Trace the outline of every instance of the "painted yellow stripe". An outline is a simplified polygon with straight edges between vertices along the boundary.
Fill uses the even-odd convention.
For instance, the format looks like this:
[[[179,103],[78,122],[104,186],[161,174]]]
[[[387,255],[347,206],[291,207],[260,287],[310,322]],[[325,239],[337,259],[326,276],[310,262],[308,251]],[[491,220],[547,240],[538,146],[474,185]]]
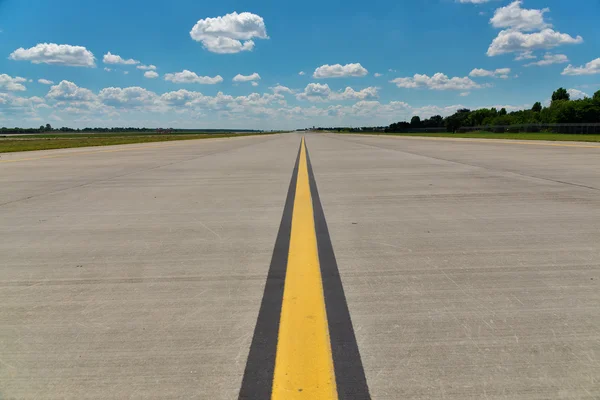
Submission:
[[[356,136],[371,137],[377,137],[386,138],[415,140],[436,141],[464,142],[468,143],[507,144],[514,144],[525,145],[540,146],[563,147],[586,148],[596,148],[600,149],[600,145],[584,144],[582,142],[568,143],[564,142],[550,143],[536,140],[522,141],[515,140],[489,139],[461,138],[435,137],[401,136],[403,135],[380,135],[356,134]]]
[[[306,147],[303,138],[302,142],[292,220],[289,254],[280,321],[273,385],[272,400],[291,400],[300,399],[323,400],[337,399],[337,392],[320,267],[318,255],[312,203],[306,157]]]

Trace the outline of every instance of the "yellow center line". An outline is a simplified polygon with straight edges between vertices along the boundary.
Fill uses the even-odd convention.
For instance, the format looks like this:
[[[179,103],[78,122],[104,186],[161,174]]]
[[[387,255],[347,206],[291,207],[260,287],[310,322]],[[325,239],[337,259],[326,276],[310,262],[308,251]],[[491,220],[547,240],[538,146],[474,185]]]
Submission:
[[[309,183],[305,143],[302,139],[292,219],[289,253],[280,321],[272,394],[273,400],[287,400],[302,399],[323,400],[338,399],[325,304],[315,228],[311,193]]]
[[[492,144],[496,143],[503,144],[516,144],[540,146],[566,147],[585,148],[600,148],[600,145],[571,144],[565,143],[551,143],[541,142],[536,140],[526,141],[511,140],[491,139],[456,138],[438,137],[418,137],[412,136],[390,135],[379,135],[359,134],[355,136],[372,137],[381,137],[397,139],[422,140],[437,141],[467,142],[468,143],[483,143]]]

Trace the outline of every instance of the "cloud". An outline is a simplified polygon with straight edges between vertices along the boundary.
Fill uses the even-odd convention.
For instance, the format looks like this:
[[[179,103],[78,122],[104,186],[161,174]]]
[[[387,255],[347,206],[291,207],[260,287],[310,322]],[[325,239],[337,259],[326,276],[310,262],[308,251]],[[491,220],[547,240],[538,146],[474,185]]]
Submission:
[[[541,31],[533,33],[527,33],[511,30],[505,30],[501,31],[491,44],[487,52],[489,57],[514,52],[525,52],[540,49],[548,49],[568,44],[579,44],[583,42],[582,36],[573,37],[564,33],[557,32],[551,29],[545,29]]]
[[[69,81],[63,80],[58,85],[52,86],[46,97],[53,100],[69,102],[70,101],[85,102],[94,101],[96,97],[91,90],[84,88],[80,88],[74,83]]]
[[[458,3],[469,4],[481,4],[486,3],[492,0],[457,0]]]
[[[374,87],[368,87],[359,91],[355,91],[353,88],[349,87],[342,91],[336,92],[332,91],[328,84],[310,83],[306,87],[302,93],[296,95],[298,100],[305,100],[315,102],[337,101],[350,100],[366,100],[378,98],[378,88]]]
[[[244,75],[238,74],[233,78],[233,82],[246,82],[260,80],[261,78],[259,74],[255,72],[255,73],[246,76]]]
[[[214,77],[204,76],[199,76],[195,73],[188,70],[183,70],[182,72],[172,73],[165,74],[164,79],[172,82],[181,84],[186,83],[209,84],[207,85],[217,84],[223,82],[223,78],[219,75]]]
[[[378,88],[374,87],[368,87],[363,89],[359,91],[355,91],[352,87],[347,87],[344,91],[340,92],[333,92],[330,97],[333,100],[362,100],[375,99],[379,97],[378,92]]]
[[[18,116],[19,120],[27,119],[34,120],[38,117],[37,110],[44,108],[51,108],[45,103],[44,99],[36,96],[32,97],[20,97],[7,93],[0,93],[0,114],[11,115]]]
[[[112,70],[111,68],[106,67],[105,66],[104,71],[109,72],[113,71]]]
[[[313,99],[313,101],[325,100],[330,96],[331,90],[327,84],[311,83],[306,86],[303,92],[296,97],[301,100],[308,100]]]
[[[569,60],[567,56],[563,54],[554,54],[546,53],[543,57],[543,59],[536,62],[532,62],[524,65],[525,67],[536,66],[545,66],[555,64],[567,63]]]
[[[469,76],[474,77],[491,77],[495,78],[508,79],[508,74],[510,74],[511,70],[510,68],[502,68],[494,70],[477,69],[477,68],[470,72]]]
[[[300,71],[298,74],[298,75],[303,76],[305,75],[305,72],[304,71]]]
[[[285,93],[290,94],[294,94],[295,92],[291,89],[288,87],[277,84],[275,87],[270,87],[269,89],[273,91],[273,93],[277,94],[281,94]]]
[[[576,100],[585,98],[590,96],[588,94],[576,89],[568,89],[567,92],[569,93],[571,101],[572,100]]]
[[[222,54],[226,54],[237,53],[243,51],[250,51],[255,47],[254,38],[263,39],[268,39],[266,28],[263,18],[255,14],[244,12],[240,13],[234,12],[224,16],[213,18],[208,18],[199,20],[189,33],[192,39],[202,43],[204,48],[211,52]]]
[[[157,72],[153,71],[147,71],[144,73],[144,77],[151,79],[154,79],[159,77],[159,74]]]
[[[103,63],[106,64],[112,64],[129,65],[133,65],[140,64],[140,61],[139,61],[132,59],[124,59],[120,56],[118,55],[114,55],[109,52],[103,56]]]
[[[514,61],[518,61],[530,59],[535,59],[538,57],[534,55],[533,55],[531,51],[526,51],[521,53],[515,57]]]
[[[153,71],[157,69],[158,68],[154,65],[138,65],[136,68],[140,70],[144,70],[144,71],[148,70],[152,70]]]
[[[389,82],[396,84],[399,88],[426,88],[432,90],[461,90],[463,91],[473,89],[478,89],[485,86],[478,84],[469,78],[467,77],[456,77],[450,78],[446,75],[442,73],[437,73],[432,76],[421,74],[415,74],[413,77],[397,78]]]
[[[26,87],[22,83],[27,81],[27,79],[20,77],[12,77],[6,74],[0,74],[0,90],[15,91],[25,91]]]
[[[128,75],[129,73],[129,71],[123,71],[124,76],[125,75]]]
[[[459,96],[464,97],[469,96],[470,94],[470,92],[463,92],[459,94]]]
[[[92,52],[81,46],[64,45],[60,45],[52,43],[41,43],[29,49],[19,48],[9,55],[10,60],[23,61],[29,61],[35,64],[45,63],[45,64],[69,66],[84,67],[95,67],[95,58]]]
[[[490,19],[490,23],[496,28],[504,29],[505,28],[521,31],[531,31],[544,29],[553,26],[544,21],[544,14],[550,11],[550,8],[538,9],[525,9],[521,8],[522,0],[517,0],[507,6],[499,8],[495,11],[494,16]]]
[[[379,77],[383,76],[383,74],[379,73],[374,73],[374,77],[378,78]]]
[[[110,87],[101,90],[98,96],[99,100],[105,104],[111,106],[129,108],[138,108],[144,106],[155,105],[159,98],[155,93],[140,87],[128,87],[126,88]]]
[[[252,84],[251,85],[255,87],[259,86],[258,82],[254,81],[250,83]]]
[[[53,85],[54,83],[53,81],[45,79],[38,79],[38,82],[42,84],[49,85]]]
[[[313,77],[318,79],[327,78],[354,77],[362,77],[367,75],[368,71],[359,63],[355,63],[342,66],[341,64],[329,65],[324,65],[316,69],[313,75]]]
[[[583,66],[577,67],[570,65],[567,66],[562,73],[562,75],[587,75],[600,74],[600,58],[595,59],[589,62]]]

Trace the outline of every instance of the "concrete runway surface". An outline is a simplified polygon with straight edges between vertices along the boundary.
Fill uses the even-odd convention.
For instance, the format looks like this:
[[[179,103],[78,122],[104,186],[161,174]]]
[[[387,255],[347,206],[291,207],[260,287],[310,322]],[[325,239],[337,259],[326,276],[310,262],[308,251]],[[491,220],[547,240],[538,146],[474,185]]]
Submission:
[[[0,158],[0,399],[234,399],[238,398],[301,137],[300,133],[277,135],[4,154]],[[307,133],[306,143],[372,399],[600,399],[600,144],[380,137]]]

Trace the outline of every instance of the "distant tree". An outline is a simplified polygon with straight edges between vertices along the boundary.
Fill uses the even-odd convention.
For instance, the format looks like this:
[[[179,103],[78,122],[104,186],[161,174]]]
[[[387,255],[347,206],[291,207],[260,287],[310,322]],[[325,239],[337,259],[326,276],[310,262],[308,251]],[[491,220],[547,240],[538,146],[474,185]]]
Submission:
[[[434,115],[436,116],[432,116],[429,120],[430,121],[432,126],[438,127],[442,127],[443,125],[443,117],[439,115]]]
[[[421,125],[421,120],[419,116],[413,116],[411,120],[410,124],[412,128],[419,128]]]
[[[43,125],[41,125],[39,129],[41,133],[42,132],[45,130],[45,126]]]
[[[542,106],[540,102],[536,102],[533,106],[531,110],[534,112],[538,113],[541,112],[542,108]]]
[[[600,102],[600,90],[599,90],[594,93],[593,98],[594,102]]]
[[[47,131],[51,131],[52,129],[52,128],[50,124],[46,124],[45,130]]]
[[[502,108],[499,112],[499,116],[506,116],[507,114],[507,110],[504,108]]]
[[[569,100],[570,100],[570,96],[566,89],[562,88],[558,88],[553,94],[552,97],[552,101]]]
[[[456,113],[446,118],[446,122],[445,123],[447,132],[455,132],[461,127],[467,125],[467,121],[471,113],[469,109],[459,109]]]

